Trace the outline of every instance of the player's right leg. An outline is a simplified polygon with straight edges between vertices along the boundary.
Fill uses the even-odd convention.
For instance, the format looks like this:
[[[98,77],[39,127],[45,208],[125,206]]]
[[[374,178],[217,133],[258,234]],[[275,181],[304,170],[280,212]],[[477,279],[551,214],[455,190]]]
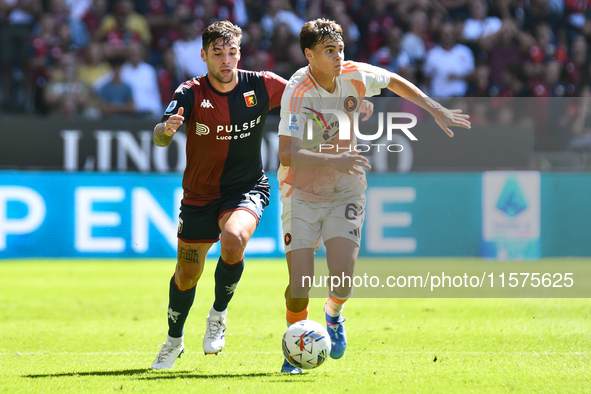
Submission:
[[[282,226],[284,234],[284,240],[289,276],[289,283],[285,291],[286,309],[286,321],[288,326],[298,321],[308,319],[308,313],[309,293],[314,272],[314,250],[320,248],[320,233],[321,229],[319,211],[311,204],[290,198],[282,198],[283,205],[282,220]],[[294,367],[285,360],[280,371],[284,373],[298,374],[304,372],[299,368]]]
[[[288,327],[298,321],[308,319],[308,314],[309,294],[311,282],[303,279],[307,277],[312,278],[314,274],[314,249],[311,248],[293,250],[286,253],[289,275],[289,284],[286,289],[285,293],[286,307],[286,321]],[[299,374],[303,372],[301,369],[293,366],[286,361],[285,359],[281,369],[281,373]]]
[[[201,276],[204,267],[206,254],[212,244],[210,243],[188,243],[179,239],[178,246],[178,254],[176,269],[169,286],[168,329],[167,339],[161,347],[160,351],[152,365],[152,369],[169,369],[174,367],[176,359],[180,357],[184,350],[184,325],[187,318],[195,297],[197,283]]]
[[[322,235],[327,251],[327,262],[330,276],[341,278],[342,282],[336,287],[329,289],[329,296],[325,305],[325,315],[328,331],[332,344],[330,357],[334,359],[340,358],[344,355],[347,345],[347,340],[342,312],[345,303],[352,293],[352,280],[359,250],[361,231],[365,215],[365,196],[358,196],[333,205],[328,216],[323,223]]]
[[[182,204],[178,232],[177,262],[174,274],[169,283],[168,328],[167,338],[162,347],[152,366],[153,369],[171,369],[184,350],[184,326],[195,297],[196,287],[203,271],[206,255],[212,244],[219,239],[219,229],[217,225],[217,217],[213,209],[207,207],[198,207]]]

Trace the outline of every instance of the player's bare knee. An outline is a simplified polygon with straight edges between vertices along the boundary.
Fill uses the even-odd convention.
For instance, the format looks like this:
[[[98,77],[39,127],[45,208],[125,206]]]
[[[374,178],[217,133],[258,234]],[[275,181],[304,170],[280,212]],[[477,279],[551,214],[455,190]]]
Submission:
[[[229,232],[223,232],[221,239],[221,252],[222,258],[227,264],[231,265],[239,263],[242,259],[243,254],[246,246],[246,238],[237,233]]]

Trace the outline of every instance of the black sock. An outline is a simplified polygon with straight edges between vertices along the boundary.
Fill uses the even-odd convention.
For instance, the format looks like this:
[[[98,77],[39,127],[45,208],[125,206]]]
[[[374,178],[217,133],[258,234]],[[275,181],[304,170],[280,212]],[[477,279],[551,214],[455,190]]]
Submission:
[[[215,299],[213,307],[216,311],[221,312],[225,310],[233,296],[244,269],[244,258],[240,263],[233,265],[229,265],[224,262],[220,256],[216,269],[214,277],[215,277]]]
[[[169,329],[167,334],[171,337],[176,338],[183,336],[183,328],[194,300],[196,291],[196,286],[187,291],[180,291],[177,287],[174,281],[174,274],[170,282],[169,297],[168,320]]]

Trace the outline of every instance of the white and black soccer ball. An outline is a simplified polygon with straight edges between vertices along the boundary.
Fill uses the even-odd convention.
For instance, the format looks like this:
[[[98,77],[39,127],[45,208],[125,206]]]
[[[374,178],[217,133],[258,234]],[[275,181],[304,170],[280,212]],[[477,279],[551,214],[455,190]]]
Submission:
[[[328,357],[331,349],[331,341],[327,331],[321,324],[311,320],[302,320],[293,324],[288,328],[283,337],[282,344],[283,353],[286,359],[292,366],[304,369],[311,369],[316,368],[322,364]]]

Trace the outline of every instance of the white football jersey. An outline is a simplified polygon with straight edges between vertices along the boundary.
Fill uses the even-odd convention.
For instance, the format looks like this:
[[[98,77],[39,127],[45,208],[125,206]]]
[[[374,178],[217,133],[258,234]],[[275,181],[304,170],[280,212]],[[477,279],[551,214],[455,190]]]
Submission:
[[[301,68],[291,77],[282,96],[279,135],[292,137],[301,140],[301,147],[310,151],[335,154],[353,150],[356,142],[353,131],[353,114],[358,113],[364,98],[380,94],[382,88],[386,88],[390,81],[390,73],[384,69],[363,63],[347,61],[343,63],[343,71],[336,79],[336,87],[334,93],[329,93],[316,82],[309,71],[309,66]],[[296,168],[280,166],[278,173],[281,195],[285,197],[291,197],[306,201],[332,201],[363,194],[367,186],[365,176],[349,175],[327,167],[315,168]],[[339,124],[336,114],[325,113],[321,111],[335,109],[347,115],[351,127],[349,140],[339,138]],[[312,130],[311,137],[309,131],[310,125]]]

